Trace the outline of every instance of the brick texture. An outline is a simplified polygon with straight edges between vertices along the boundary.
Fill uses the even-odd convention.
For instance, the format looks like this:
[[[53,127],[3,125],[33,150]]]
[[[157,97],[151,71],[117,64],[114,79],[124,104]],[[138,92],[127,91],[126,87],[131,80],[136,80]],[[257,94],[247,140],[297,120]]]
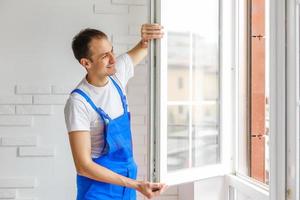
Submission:
[[[37,145],[37,137],[35,136],[19,136],[15,137],[9,136],[3,136],[2,139],[1,145],[4,146],[33,146]]]
[[[17,105],[16,108],[16,114],[21,115],[48,115],[52,114],[52,108],[49,104],[49,106],[41,105]]]
[[[30,126],[32,125],[32,121],[33,121],[32,117],[26,116],[0,116],[0,126]]]
[[[0,115],[8,115],[15,114],[15,106],[13,105],[0,105]]]
[[[55,154],[55,148],[53,147],[19,147],[18,155],[21,157],[53,157]]]
[[[32,96],[28,95],[23,95],[19,96],[0,96],[0,104],[32,104]]]
[[[17,85],[16,88],[16,94],[50,94],[51,92],[51,87],[49,86],[38,86],[22,85]]]
[[[17,194],[17,191],[14,189],[0,189],[0,199],[15,199]]]
[[[0,177],[0,188],[32,188],[36,187],[37,183],[36,179],[34,178],[13,178],[15,177],[9,178],[4,178]]]

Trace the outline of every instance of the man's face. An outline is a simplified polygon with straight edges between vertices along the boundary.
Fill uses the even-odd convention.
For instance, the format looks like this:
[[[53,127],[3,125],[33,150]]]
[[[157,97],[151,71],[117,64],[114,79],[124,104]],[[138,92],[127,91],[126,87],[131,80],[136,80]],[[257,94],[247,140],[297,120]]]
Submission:
[[[91,55],[90,59],[91,61],[91,65],[90,69],[87,70],[91,73],[92,73],[100,78],[102,78],[106,76],[110,76],[114,74],[115,74],[116,70],[115,63],[116,63],[115,56],[113,52],[113,48],[110,42],[106,39],[93,39],[90,43],[90,51]]]

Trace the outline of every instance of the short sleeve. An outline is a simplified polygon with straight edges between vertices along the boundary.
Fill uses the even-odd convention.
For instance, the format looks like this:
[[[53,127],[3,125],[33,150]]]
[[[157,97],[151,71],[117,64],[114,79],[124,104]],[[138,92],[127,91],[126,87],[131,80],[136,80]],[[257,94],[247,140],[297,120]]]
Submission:
[[[68,132],[77,131],[90,131],[90,121],[89,119],[87,110],[83,102],[81,101],[70,97],[67,101],[64,109],[65,119],[65,121]]]
[[[116,58],[116,70],[117,68],[116,76],[120,82],[121,82],[123,87],[125,88],[129,79],[133,77],[134,75],[134,66],[131,57],[126,53],[121,55]]]

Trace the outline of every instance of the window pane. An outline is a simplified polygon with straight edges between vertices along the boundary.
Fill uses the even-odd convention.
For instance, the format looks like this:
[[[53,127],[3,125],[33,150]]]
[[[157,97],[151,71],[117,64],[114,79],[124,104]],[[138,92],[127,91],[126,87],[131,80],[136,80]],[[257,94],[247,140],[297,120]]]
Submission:
[[[209,104],[204,104],[200,106],[193,106],[193,129],[192,134],[193,138],[192,147],[192,153],[193,167],[197,167],[210,164],[214,164],[218,163],[219,159],[219,148],[218,118],[219,113],[218,111],[218,107],[216,103],[207,103]]]
[[[219,1],[215,0],[209,1],[187,0],[183,2],[180,0],[166,0],[166,24],[165,24],[167,39],[167,75],[166,79],[167,87],[167,105],[168,137],[167,141],[168,149],[168,171],[172,171],[201,166],[209,164],[217,164],[219,160],[219,91]]]
[[[183,101],[183,100],[187,101],[189,98],[189,68],[190,64],[189,62],[190,42],[190,38],[189,33],[172,32],[168,32],[168,100],[171,101]]]
[[[180,106],[168,106],[168,148],[167,146],[168,151],[167,164],[168,171],[171,171],[179,169],[188,168],[189,160],[189,143],[188,139],[189,131],[189,109],[187,106],[183,106],[179,105]]]
[[[198,34],[193,34],[193,87],[193,100],[197,101],[210,100],[217,100],[219,96],[219,68],[218,37],[212,38],[206,38],[202,35]],[[217,25],[217,21],[215,24]]]

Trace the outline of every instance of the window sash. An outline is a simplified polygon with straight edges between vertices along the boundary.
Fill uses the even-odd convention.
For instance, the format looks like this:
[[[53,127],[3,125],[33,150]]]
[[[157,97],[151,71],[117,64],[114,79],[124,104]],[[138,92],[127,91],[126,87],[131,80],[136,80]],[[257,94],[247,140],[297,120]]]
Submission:
[[[151,126],[151,132],[150,137],[152,144],[150,148],[151,154],[150,162],[152,166],[150,170],[150,180],[160,181],[172,185],[199,180],[210,177],[223,175],[232,171],[231,147],[233,128],[233,123],[227,123],[232,121],[234,105],[233,95],[234,71],[234,34],[234,6],[233,1],[223,4],[219,0],[220,10],[219,20],[220,26],[220,50],[223,49],[220,53],[220,78],[219,82],[220,96],[220,136],[220,163],[198,167],[180,170],[172,172],[167,172],[167,140],[166,133],[162,130],[167,130],[167,115],[160,106],[168,105],[167,96],[162,93],[167,89],[167,83],[162,80],[167,74],[167,68],[162,66],[167,66],[167,62],[165,58],[167,54],[167,36],[162,40],[155,42],[151,51],[154,55],[151,61],[151,92],[151,100],[156,101],[152,104],[150,120]],[[160,24],[164,24],[164,12],[161,12],[165,6],[164,1],[154,1],[158,4],[152,4],[152,8],[155,7],[158,12],[156,14],[157,18],[151,18]],[[169,102],[170,105],[175,102]],[[181,102],[186,104],[188,102]]]

